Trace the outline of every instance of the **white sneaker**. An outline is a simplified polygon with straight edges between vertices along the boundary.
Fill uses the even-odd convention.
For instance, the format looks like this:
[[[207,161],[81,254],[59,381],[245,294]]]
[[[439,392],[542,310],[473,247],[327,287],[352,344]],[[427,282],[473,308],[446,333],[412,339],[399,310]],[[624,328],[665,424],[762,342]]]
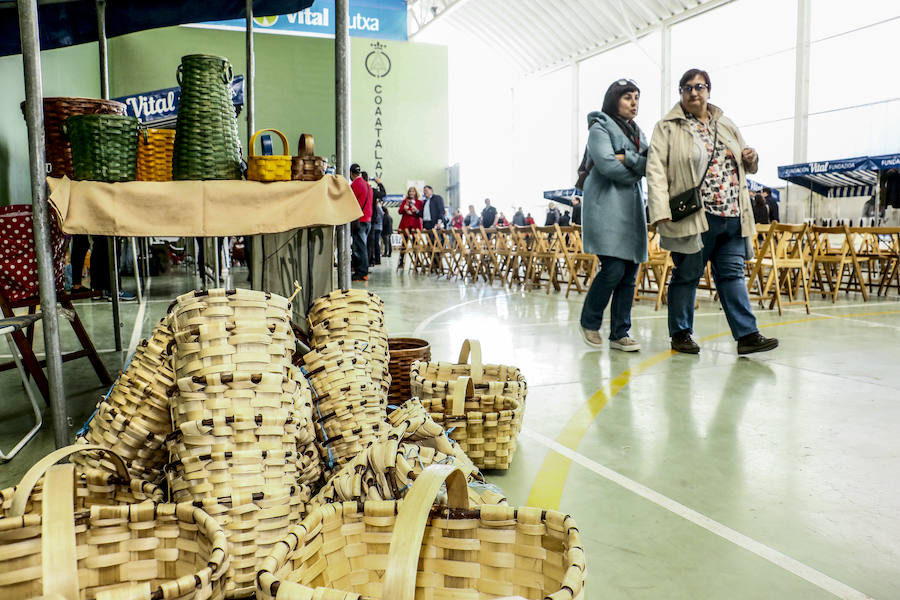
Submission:
[[[603,339],[598,330],[591,330],[581,327],[582,336],[586,344],[594,348],[603,349]]]
[[[609,345],[611,349],[616,349],[622,351],[629,352],[640,351],[640,343],[632,338],[627,336],[616,340],[610,340]]]

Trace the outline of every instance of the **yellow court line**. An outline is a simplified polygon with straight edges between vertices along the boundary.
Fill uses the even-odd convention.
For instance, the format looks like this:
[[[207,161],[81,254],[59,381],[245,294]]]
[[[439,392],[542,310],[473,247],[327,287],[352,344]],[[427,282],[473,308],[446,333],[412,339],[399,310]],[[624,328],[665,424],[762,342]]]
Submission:
[[[644,372],[678,353],[671,349],[658,354],[613,378],[609,384],[608,390],[603,388],[594,393],[574,414],[555,440],[562,445],[577,451],[589,427],[609,401],[630,382],[631,378]],[[559,509],[563,490],[572,464],[572,460],[552,450],[549,450],[536,476],[528,498],[527,505],[555,510]],[[837,315],[824,315],[761,325],[759,329],[784,326],[821,320],[896,314],[900,314],[899,310]],[[729,335],[730,330],[702,337],[701,343]]]

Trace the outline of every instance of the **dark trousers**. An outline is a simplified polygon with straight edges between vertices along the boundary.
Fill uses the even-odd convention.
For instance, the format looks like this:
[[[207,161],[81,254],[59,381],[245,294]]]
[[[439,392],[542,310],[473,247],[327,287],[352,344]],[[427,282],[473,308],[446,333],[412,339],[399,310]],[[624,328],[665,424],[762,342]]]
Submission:
[[[386,257],[390,257],[392,254],[391,237],[391,233],[388,231],[383,231],[381,236],[382,246],[382,256]]]
[[[594,278],[585,300],[580,319],[582,328],[598,331],[602,326],[603,314],[611,298],[612,302],[610,318],[610,340],[617,340],[627,336],[631,325],[631,311],[633,303],[636,275],[638,264],[615,257],[599,256],[601,268]]]
[[[109,236],[91,236],[91,254],[90,267],[91,289],[101,291],[103,290],[110,291],[110,274],[108,244]]]
[[[361,222],[356,224],[352,232],[352,265],[353,277],[361,278],[368,275],[369,267],[367,242],[370,225],[368,222],[363,223]]]
[[[369,265],[380,265],[381,261],[381,251],[380,247],[381,235],[381,229],[376,230],[372,230],[369,235],[367,241],[369,261]]]
[[[88,235],[84,234],[77,234],[72,236],[71,249],[72,282],[74,286],[80,286],[83,278],[84,264],[85,260],[90,244]]]
[[[706,214],[709,229],[701,234],[703,245],[701,251],[693,254],[671,253],[674,268],[668,290],[668,322],[670,335],[680,331],[693,331],[694,304],[697,288],[708,261],[712,263],[712,273],[721,304],[733,335],[735,339],[758,331],[755,317],[753,313],[745,280],[745,243],[742,237],[740,217],[722,217]]]

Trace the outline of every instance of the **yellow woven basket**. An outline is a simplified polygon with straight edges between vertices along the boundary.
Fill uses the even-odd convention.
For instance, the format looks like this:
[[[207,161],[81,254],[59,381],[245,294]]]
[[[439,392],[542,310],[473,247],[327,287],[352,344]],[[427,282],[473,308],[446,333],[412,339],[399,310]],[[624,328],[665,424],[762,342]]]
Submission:
[[[433,464],[420,473],[403,502],[372,501],[329,504],[311,511],[259,564],[256,580],[257,600],[336,600],[493,599],[519,597],[530,599],[584,600],[585,558],[579,532],[571,516],[534,507],[481,506],[469,508],[465,474],[457,467]],[[445,480],[447,487],[447,507],[432,506]]]
[[[137,170],[136,181],[172,181],[172,163],[174,147],[175,129],[158,129],[148,128],[143,129],[139,138],[137,161]]]
[[[274,129],[263,129],[256,132],[252,137],[249,144],[250,154],[248,161],[247,179],[258,181],[286,181],[291,180],[291,175],[292,160],[287,139],[283,133]],[[258,136],[265,131],[273,132],[281,138],[285,155],[278,155],[264,156],[255,154],[256,149],[255,144]]]

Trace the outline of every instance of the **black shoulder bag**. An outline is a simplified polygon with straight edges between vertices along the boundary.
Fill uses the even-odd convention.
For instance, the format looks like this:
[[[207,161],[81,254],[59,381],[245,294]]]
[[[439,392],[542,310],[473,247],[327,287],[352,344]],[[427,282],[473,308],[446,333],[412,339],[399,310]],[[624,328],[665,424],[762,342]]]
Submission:
[[[718,127],[716,122],[714,136],[713,149],[706,168],[699,184],[695,187],[687,190],[673,197],[669,200],[672,221],[677,222],[699,211],[703,208],[703,203],[700,190],[704,180],[713,162],[716,151]]]

